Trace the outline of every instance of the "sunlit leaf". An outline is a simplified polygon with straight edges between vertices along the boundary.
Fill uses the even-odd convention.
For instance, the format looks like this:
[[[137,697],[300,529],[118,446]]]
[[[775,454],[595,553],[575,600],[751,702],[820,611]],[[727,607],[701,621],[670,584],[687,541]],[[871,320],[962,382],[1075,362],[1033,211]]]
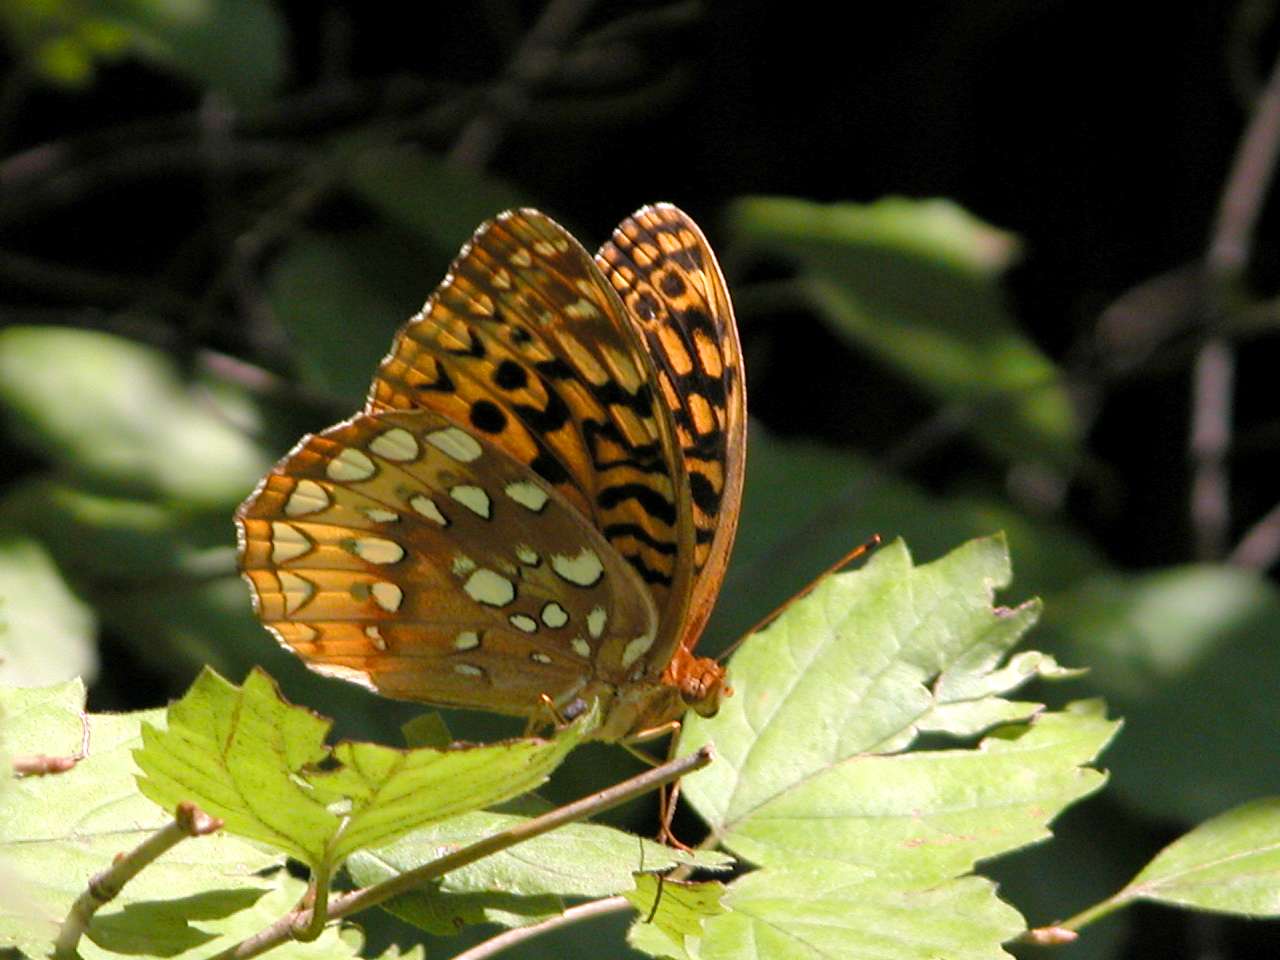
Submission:
[[[673,880],[650,874],[638,874],[636,878],[635,889],[622,893],[640,914],[628,933],[628,942],[634,947],[655,956],[690,956],[685,947],[690,938],[697,940],[701,938],[705,921],[726,912],[719,902],[726,891],[724,884],[718,881],[688,882]]]
[[[580,738],[587,718],[552,740],[523,739],[485,746],[457,745],[450,749],[397,749],[374,744],[345,742],[330,750],[324,743],[331,721],[284,701],[268,676],[255,670],[239,688],[206,670],[185,697],[169,708],[167,729],[144,728],[144,747],[135,756],[145,775],[138,781],[144,794],[166,808],[187,799],[226,822],[227,830],[271,845],[315,867],[333,868],[355,849],[387,843],[427,823],[510,799],[539,785]],[[337,769],[320,769],[321,764],[337,762]]]
[[[631,889],[636,870],[665,870],[685,865],[724,869],[733,861],[717,852],[685,852],[602,825],[575,822],[448,873],[438,884],[395,898],[386,908],[411,923],[438,934],[453,932],[463,924],[487,922],[521,926],[561,911],[563,897],[604,897]],[[420,829],[387,846],[354,854],[348,862],[348,871],[361,886],[383,881],[441,856],[528,821],[529,817],[484,811],[472,813]]]
[[[140,742],[140,723],[161,720],[161,712],[108,715],[84,713],[84,687],[76,682],[45,689],[0,689],[0,733],[6,755],[85,756],[67,772],[22,778],[0,793],[0,869],[14,879],[14,897],[0,896],[0,946],[18,947],[31,957],[47,955],[58,926],[91,877],[171,820],[171,816],[138,793],[131,754]],[[177,955],[211,941],[241,911],[250,908],[276,885],[258,873],[282,860],[229,835],[216,834],[183,842],[148,867],[123,889],[122,894],[95,917],[83,955],[97,957],[126,947],[154,929],[153,950],[160,944]]]
[[[1280,917],[1280,797],[1260,799],[1206,821],[1160,852],[1119,895],[1119,899],[1139,898],[1189,907],[1254,917]]]
[[[999,539],[973,541],[931,565],[913,566],[901,543],[885,547],[861,570],[830,577],[744,646],[731,661],[729,680],[735,691],[714,719],[687,718],[682,751],[714,741],[718,762],[685,780],[685,794],[728,847],[761,865],[814,857],[861,865],[879,876],[936,882],[971,870],[975,862],[1047,837],[1047,824],[1062,808],[1102,786],[1103,775],[1085,767],[1111,738],[1117,725],[1105,720],[1098,704],[1078,704],[1064,713],[1036,713],[1036,705],[1006,701],[1003,695],[1039,672],[1061,674],[1051,659],[1017,657],[1000,666],[1007,652],[1036,618],[1037,606],[992,607],[991,591],[1009,581],[1008,557]],[[1031,722],[998,728],[975,747],[901,753],[923,730],[966,737],[976,733],[975,717],[994,720],[1011,715]]]
[[[1016,910],[997,899],[993,884],[978,877],[966,877],[928,888],[905,887],[873,877],[843,863],[794,863],[785,868],[760,870],[734,881],[722,901],[728,912],[707,920],[698,956],[703,960],[860,960],[870,957],[885,957],[897,960],[1010,960],[1000,944],[1021,932],[1024,926]]]

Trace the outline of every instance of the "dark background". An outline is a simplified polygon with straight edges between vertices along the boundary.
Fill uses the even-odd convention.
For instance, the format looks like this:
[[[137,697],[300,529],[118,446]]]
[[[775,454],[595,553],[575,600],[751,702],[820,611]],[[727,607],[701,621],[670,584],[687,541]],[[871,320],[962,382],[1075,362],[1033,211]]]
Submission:
[[[1118,787],[1066,815],[1053,852],[1011,858],[1005,894],[1037,923],[1071,913],[1124,882],[1152,853],[1200,818],[1277,788],[1276,640],[1271,556],[1232,553],[1278,501],[1274,213],[1264,204],[1242,276],[1217,300],[1201,269],[1236,150],[1277,51],[1273,3],[1122,4],[970,2],[848,6],[790,3],[555,4],[548,44],[528,47],[545,5],[491,1],[419,10],[297,1],[276,6],[270,68],[249,60],[258,48],[225,24],[189,47],[97,49],[87,40],[78,77],[50,75],[39,58],[58,29],[9,9],[7,78],[0,94],[0,323],[104,330],[161,350],[187,375],[214,374],[253,394],[267,424],[253,438],[274,459],[299,435],[349,414],[396,326],[418,308],[471,228],[509,201],[536,204],[593,248],[621,218],[646,201],[672,200],[701,222],[726,266],[746,350],[751,409],[768,465],[750,475],[742,535],[756,544],[732,571],[706,646],[715,650],[868,534],[906,535],[920,561],[1009,521],[1018,590],[1046,594],[1050,622],[1034,642],[1097,668],[1071,695],[1105,694],[1132,725],[1106,760]],[[949,406],[803,300],[786,295],[796,261],[753,237],[736,202],[760,194],[827,202],[944,197],[1021,240],[1021,255],[1000,280],[1003,301],[1021,336],[1053,362],[1077,414],[1079,448],[1059,462],[996,455],[980,441],[989,410]],[[152,706],[181,691],[205,658],[232,673],[263,660],[295,698],[335,713],[352,733],[393,727],[414,711],[362,700],[354,720],[329,703],[362,697],[307,678],[234,608],[188,603],[160,576],[114,579],[47,528],[40,533],[78,594],[103,611],[93,709]],[[1124,595],[1147,577],[1209,570],[1251,575],[1260,598],[1248,617],[1207,627],[1212,651],[1169,692],[1153,680],[1127,702],[1089,642],[1099,596]],[[1150,908],[1108,921],[1066,957],[1241,959],[1277,955],[1277,926]],[[1229,517],[1198,546],[1192,522],[1194,374],[1211,339],[1235,362],[1227,459]],[[440,206],[412,210],[413,196],[378,204],[343,180],[354,143],[398,147],[458,184],[423,188]],[[306,297],[288,298],[333,251],[366,282],[379,311],[308,331]],[[76,472],[12,399],[0,473],[13,492]],[[1209,703],[1217,738],[1152,755],[1166,721]],[[565,797],[616,777],[626,761],[601,748],[557,786]],[[199,548],[230,544],[226,510],[178,510]],[[813,480],[850,464],[886,495],[868,507],[854,486]],[[1142,779],[1168,776],[1173,800],[1146,802]],[[752,505],[786,498],[804,518],[785,522]],[[477,117],[486,118],[489,147],[468,146]],[[820,458],[821,468],[787,468],[797,450]],[[494,730],[459,716],[459,730]],[[910,489],[913,515],[893,498]],[[626,821],[647,830],[647,810]],[[11,499],[6,521],[23,526]]]

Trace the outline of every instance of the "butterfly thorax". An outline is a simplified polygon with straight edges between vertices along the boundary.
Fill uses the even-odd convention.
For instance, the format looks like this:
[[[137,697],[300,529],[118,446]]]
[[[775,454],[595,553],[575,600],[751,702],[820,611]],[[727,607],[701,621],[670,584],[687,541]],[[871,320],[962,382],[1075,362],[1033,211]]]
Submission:
[[[722,697],[730,692],[724,681],[724,668],[712,659],[695,657],[681,648],[658,681],[631,682],[620,687],[597,680],[581,691],[579,703],[585,704],[597,699],[604,707],[604,724],[593,736],[604,741],[643,740],[650,731],[658,731],[678,719],[690,708],[703,717],[714,716],[719,709]]]

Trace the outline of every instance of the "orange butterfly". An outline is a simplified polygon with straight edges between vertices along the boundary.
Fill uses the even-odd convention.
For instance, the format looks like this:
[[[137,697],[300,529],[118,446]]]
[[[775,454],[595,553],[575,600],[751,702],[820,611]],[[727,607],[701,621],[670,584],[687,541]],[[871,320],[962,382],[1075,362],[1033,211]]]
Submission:
[[[375,376],[363,413],[299,442],[237,510],[241,564],[263,623],[312,668],[394,697],[538,718],[549,701],[570,717],[597,700],[604,711],[600,740],[632,740],[674,721],[689,707],[711,716],[725,691],[723,667],[692,653],[721,586],[741,507],[746,421],[744,372],[737,331],[722,272],[700,228],[674,206],[645,207],[622,223],[594,259],[560,225],[533,209],[512,210],[481,226],[423,309],[400,330]]]

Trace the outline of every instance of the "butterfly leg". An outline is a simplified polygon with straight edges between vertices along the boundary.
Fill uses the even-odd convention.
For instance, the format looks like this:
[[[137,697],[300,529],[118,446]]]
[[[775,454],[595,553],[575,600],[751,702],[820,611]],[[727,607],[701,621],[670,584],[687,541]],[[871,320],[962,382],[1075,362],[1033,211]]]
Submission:
[[[686,852],[692,849],[677,838],[672,831],[671,825],[679,797],[679,781],[661,789],[659,796],[660,804],[658,841]],[[681,727],[680,720],[675,720],[641,731],[621,743],[623,747],[649,765],[658,765],[653,758],[634,748],[633,744],[657,739],[668,734],[672,734],[667,754],[667,761],[673,760],[678,741],[675,735]]]
[[[523,734],[526,738],[536,736],[539,729],[548,723],[554,729],[566,725],[568,721],[559,710],[550,696],[544,693],[540,695],[541,710],[532,714],[528,719]],[[541,711],[545,711],[545,717]]]

